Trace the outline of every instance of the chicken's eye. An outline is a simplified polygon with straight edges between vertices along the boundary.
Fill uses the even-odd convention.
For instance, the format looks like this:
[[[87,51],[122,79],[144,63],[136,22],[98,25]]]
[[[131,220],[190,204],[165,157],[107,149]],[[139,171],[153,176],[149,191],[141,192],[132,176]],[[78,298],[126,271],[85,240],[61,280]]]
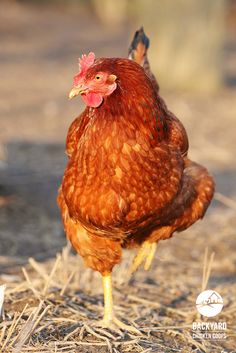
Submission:
[[[97,81],[101,80],[102,76],[103,75],[96,75],[95,78]]]

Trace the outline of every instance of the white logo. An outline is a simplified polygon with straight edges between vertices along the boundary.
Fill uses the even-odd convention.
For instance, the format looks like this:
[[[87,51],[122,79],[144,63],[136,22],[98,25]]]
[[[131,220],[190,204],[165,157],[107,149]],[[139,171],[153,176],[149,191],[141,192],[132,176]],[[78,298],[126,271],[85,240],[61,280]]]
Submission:
[[[199,313],[204,316],[209,317],[213,317],[219,314],[221,311],[223,307],[223,300],[219,293],[215,291],[211,290],[206,290],[199,294],[196,301],[196,307]]]

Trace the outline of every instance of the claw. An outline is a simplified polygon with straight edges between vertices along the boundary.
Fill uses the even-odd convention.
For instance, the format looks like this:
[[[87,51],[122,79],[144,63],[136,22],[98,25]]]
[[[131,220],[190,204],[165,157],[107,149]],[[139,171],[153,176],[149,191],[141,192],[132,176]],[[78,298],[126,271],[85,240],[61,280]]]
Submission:
[[[144,261],[144,269],[147,270],[149,269],[153,260],[155,253],[157,244],[155,243],[151,243],[147,241],[145,241],[140,248],[138,253],[135,258],[134,257],[133,263],[131,266],[130,272],[131,274],[135,272],[140,266]]]
[[[113,316],[112,319],[111,319],[108,321],[104,319],[100,321],[94,323],[95,326],[98,326],[103,328],[107,328],[119,333],[120,335],[121,331],[119,330],[123,330],[134,334],[140,335],[142,334],[136,327],[129,325],[126,324],[121,321],[115,316]]]

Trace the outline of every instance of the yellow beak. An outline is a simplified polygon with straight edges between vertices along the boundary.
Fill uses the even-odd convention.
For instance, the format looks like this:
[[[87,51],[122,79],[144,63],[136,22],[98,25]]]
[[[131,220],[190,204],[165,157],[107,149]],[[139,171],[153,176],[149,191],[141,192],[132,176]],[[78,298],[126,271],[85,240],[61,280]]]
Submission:
[[[69,93],[69,99],[71,99],[80,94],[82,94],[86,92],[87,90],[87,89],[81,86],[77,87],[73,87]]]

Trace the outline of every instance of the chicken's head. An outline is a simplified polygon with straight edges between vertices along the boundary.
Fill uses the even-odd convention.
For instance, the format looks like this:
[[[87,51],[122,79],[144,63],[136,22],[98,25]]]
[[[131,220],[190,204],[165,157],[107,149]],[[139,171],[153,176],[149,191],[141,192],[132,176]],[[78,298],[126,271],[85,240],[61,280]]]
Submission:
[[[80,94],[82,98],[87,105],[95,108],[100,106],[105,96],[108,96],[116,89],[117,85],[116,81],[117,77],[113,74],[109,72],[97,70],[96,71],[95,54],[91,52],[87,55],[82,55],[82,57],[79,61],[79,73],[75,75],[73,87],[69,94],[70,99]]]

